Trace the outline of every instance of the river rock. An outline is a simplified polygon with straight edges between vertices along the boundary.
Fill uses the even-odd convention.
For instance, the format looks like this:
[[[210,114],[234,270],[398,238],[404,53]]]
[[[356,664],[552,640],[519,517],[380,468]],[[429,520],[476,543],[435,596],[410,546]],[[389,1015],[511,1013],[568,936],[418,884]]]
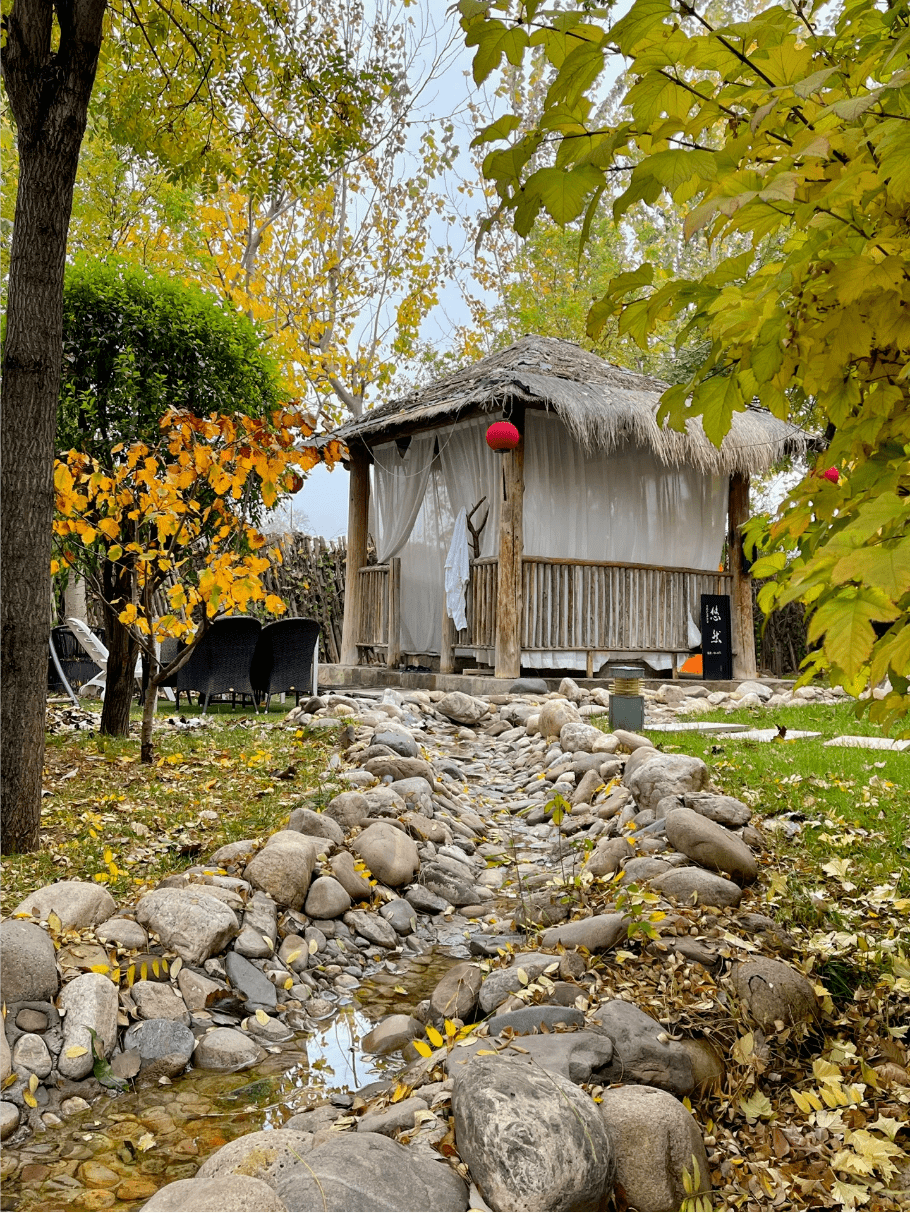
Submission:
[[[747,825],[752,814],[750,807],[741,801],[729,796],[704,792],[684,794],[683,799],[685,805],[713,821],[732,829],[739,828]]]
[[[653,750],[630,771],[628,763],[623,775],[623,783],[631,792],[639,809],[657,809],[660,800],[667,796],[703,791],[709,781],[709,770],[701,759],[682,755],[669,755]]]
[[[430,997],[430,1009],[435,1019],[458,1019],[468,1022],[476,1006],[485,975],[478,965],[466,962],[453,965],[435,987]]]
[[[188,1062],[197,1043],[191,1029],[171,1017],[162,1019],[148,1019],[129,1028],[124,1035],[124,1050],[136,1049],[144,1062],[172,1055],[180,1055]]]
[[[489,705],[462,692],[455,691],[447,694],[435,704],[436,709],[439,713],[460,724],[471,727],[479,723],[489,711]]]
[[[197,1173],[197,1178],[226,1178],[239,1175],[251,1176],[273,1185],[281,1178],[295,1171],[312,1149],[313,1137],[311,1133],[285,1128],[278,1128],[250,1133],[235,1139],[220,1148],[204,1162]]]
[[[372,744],[386,747],[402,757],[415,758],[419,756],[419,747],[414,737],[403,729],[384,728],[375,730],[372,740]]]
[[[565,753],[574,753],[581,751],[588,753],[594,753],[594,746],[604,735],[601,730],[587,723],[569,721],[560,728],[559,736],[560,744]]]
[[[599,841],[585,863],[584,870],[590,872],[597,877],[611,875],[620,869],[629,860],[633,858],[634,852],[629,842],[621,837]]]
[[[352,910],[345,914],[343,920],[346,926],[354,933],[359,935],[380,947],[391,949],[399,947],[400,943],[399,937],[392,925],[379,915],[360,910]]]
[[[296,808],[291,814],[288,823],[288,830],[296,831],[307,836],[322,839],[339,846],[343,841],[344,832],[341,826],[334,818],[323,813],[318,813],[307,807]]]
[[[210,957],[222,951],[239,932],[240,925],[236,914],[218,898],[209,895],[201,886],[183,888],[158,888],[140,898],[136,908],[136,915],[140,923],[156,933],[164,946],[177,952],[185,964],[200,964]]]
[[[532,952],[519,955],[509,967],[491,971],[483,981],[478,1001],[484,1014],[488,1014],[497,1007],[510,994],[522,988],[552,965],[558,967],[559,957],[549,954]]]
[[[295,1210],[372,1210],[376,1213],[408,1213],[429,1210],[445,1213],[468,1209],[468,1188],[451,1167],[427,1153],[410,1150],[380,1134],[365,1132],[353,1134],[337,1134],[307,1153],[304,1165],[299,1164],[274,1181],[274,1186],[289,1208]]]
[[[592,1031],[524,1035],[515,1051],[509,1043],[502,1054],[519,1064],[560,1075],[576,1084],[611,1081],[612,1065],[614,1058],[613,1042],[606,1034]],[[454,1049],[448,1060],[449,1073],[451,1077],[473,1057],[484,1054],[489,1048],[489,1041],[480,1040]]]
[[[248,900],[244,908],[241,932],[234,942],[233,949],[243,956],[252,959],[263,959],[273,955],[277,932],[277,907],[272,898],[261,892],[256,892]]]
[[[742,890],[737,884],[714,873],[693,867],[681,867],[669,869],[650,880],[650,887],[663,894],[691,904],[694,896],[695,904],[723,907],[738,907],[742,897]]]
[[[444,912],[450,903],[445,898],[422,886],[418,885],[407,889],[405,893],[405,898],[418,912],[435,915]]]
[[[108,976],[97,973],[81,974],[63,987],[58,1002],[61,1013],[65,1012],[63,1023],[63,1048],[57,1062],[60,1074],[65,1078],[80,1079],[91,1073],[93,1068],[92,1040],[87,1028],[92,1027],[96,1033],[96,1047],[102,1056],[109,1057],[117,1041],[118,990]],[[86,1052],[76,1057],[67,1057],[67,1051],[74,1047],[86,1048]]]
[[[244,1033],[234,1028],[218,1027],[208,1032],[197,1040],[193,1056],[194,1064],[200,1068],[224,1071],[241,1070],[255,1064],[265,1055],[260,1046]]]
[[[421,842],[430,841],[436,844],[445,844],[451,841],[451,834],[447,827],[440,821],[429,818],[422,813],[415,811],[410,811],[403,815],[402,820],[410,835]]]
[[[244,878],[271,896],[276,903],[295,909],[300,909],[304,903],[320,848],[314,839],[295,832],[281,830],[253,858],[244,870]]]
[[[363,764],[365,768],[380,779],[390,776],[393,781],[402,781],[415,777],[423,777],[431,786],[435,780],[434,772],[430,764],[421,758],[405,758],[397,756],[385,756],[370,759]]]
[[[697,1172],[698,1185],[693,1191],[703,1197],[710,1197],[710,1170],[702,1134],[697,1123],[681,1102],[669,1093],[651,1086],[628,1085],[603,1091],[600,1111],[616,1151],[617,1181],[623,1188],[627,1205],[634,1209],[658,1211],[678,1210],[692,1197],[693,1189],[685,1186],[684,1171],[694,1180]]]
[[[448,867],[432,862],[424,865],[420,873],[420,882],[425,888],[447,903],[458,907],[476,904],[480,897],[477,888],[467,877],[467,871],[464,876],[458,875]],[[408,899],[412,900],[408,894]]]
[[[24,1033],[16,1042],[12,1052],[12,1068],[20,1077],[24,1073],[33,1074],[40,1078],[45,1078],[51,1071],[53,1062],[45,1042],[39,1035],[32,1033]]]
[[[513,681],[510,685],[508,692],[511,695],[545,695],[548,691],[547,683],[541,678],[522,677]],[[510,707],[519,705],[508,705]]]
[[[329,862],[334,877],[349,895],[353,902],[369,901],[372,890],[368,879],[356,870],[353,856],[347,851],[342,850],[333,855]]]
[[[644,855],[630,859],[623,864],[624,874],[621,882],[623,886],[633,883],[646,882],[658,878],[672,869],[672,865],[662,858]]]
[[[20,1115],[19,1108],[14,1104],[8,1101],[4,1100],[0,1102],[0,1141],[4,1141],[15,1131],[19,1124]]]
[[[632,752],[638,749],[648,747],[654,748],[653,743],[650,739],[634,732],[619,728],[612,731],[619,745]]]
[[[417,918],[414,908],[403,898],[396,898],[380,907],[380,914],[393,928],[400,935],[409,935],[417,929]]]
[[[304,906],[304,911],[309,917],[317,919],[332,919],[340,916],[350,910],[352,900],[350,895],[339,881],[333,877],[321,876],[312,882]]]
[[[501,1057],[475,1057],[453,1076],[452,1104],[459,1155],[492,1210],[602,1210],[612,1191],[615,1172],[614,1149],[604,1121],[592,1099],[561,1075],[539,1071]]]
[[[110,918],[116,910],[116,904],[109,891],[100,884],[78,881],[61,881],[42,888],[29,895],[12,911],[12,915],[29,914],[46,922],[50,913],[55,913],[60,920],[63,930],[77,930],[93,926]]]
[[[59,986],[59,977],[54,946],[47,932],[35,923],[22,920],[8,919],[0,925],[0,984],[4,1001],[8,1004],[27,1001],[46,1001],[55,999]]]
[[[411,1041],[424,1035],[424,1025],[414,1017],[402,1014],[388,1016],[362,1038],[360,1049],[367,1053],[383,1056],[400,1051]]]
[[[12,1066],[11,1051],[5,1031],[0,1027],[0,1084],[4,1083],[12,1071]]]
[[[617,999],[602,1004],[592,1015],[612,1040],[614,1045],[613,1069],[608,1081],[643,1084],[658,1087],[680,1097],[690,1094],[694,1087],[694,1078],[691,1061],[687,1052],[679,1042],[659,1039],[668,1035],[661,1025],[632,1003]]]
[[[559,945],[575,948],[583,946],[591,952],[606,952],[627,938],[628,919],[618,913],[609,913],[578,920],[544,930],[541,939],[544,947],[555,947]]]
[[[113,917],[96,927],[95,932],[96,938],[103,943],[114,944],[122,948],[133,950],[145,950],[148,945],[148,936],[144,928],[138,923],[130,919],[119,917]]]
[[[156,981],[141,980],[133,983],[130,989],[130,995],[136,1005],[140,1019],[149,1020],[172,1020],[189,1026],[190,1015],[182,998],[170,984]]]
[[[811,982],[791,966],[781,961],[759,957],[746,962],[735,964],[730,973],[730,979],[740,1001],[764,1031],[774,1031],[779,1024],[784,1027],[808,1021],[818,1014],[818,1002]]]
[[[381,1111],[365,1115],[357,1122],[356,1131],[378,1133],[391,1137],[401,1130],[413,1130],[417,1113],[428,1111],[428,1103],[418,1096],[412,1096]]]
[[[497,1035],[510,1028],[516,1035],[537,1033],[543,1024],[549,1029],[561,1024],[580,1027],[584,1026],[584,1014],[574,1006],[550,1005],[545,1004],[520,1008],[494,1016],[487,1023],[489,1035]]]
[[[575,705],[564,699],[548,700],[542,707],[538,719],[537,729],[544,738],[558,738],[564,725],[571,723],[581,723],[581,717]]]
[[[198,1213],[287,1213],[287,1207],[272,1187],[260,1179],[240,1174],[225,1178],[195,1178],[174,1181],[159,1189],[152,1198],[142,1206],[142,1213],[185,1213],[188,1209]]]
[[[325,808],[324,815],[333,819],[346,831],[359,827],[369,815],[369,808],[365,796],[360,792],[348,791],[334,797]]]
[[[368,827],[353,841],[352,848],[363,860],[369,870],[378,880],[392,888],[398,888],[411,882],[419,866],[419,858],[416,844],[402,831],[389,824],[378,822]]]
[[[703,867],[730,875],[738,884],[750,884],[757,878],[758,870],[754,855],[743,841],[724,827],[688,807],[671,810],[666,819],[666,833],[671,845]]]
[[[204,1010],[206,1005],[206,998],[217,991],[223,989],[223,984],[212,980],[203,974],[195,972],[187,967],[182,967],[177,978],[177,985],[187,1007],[191,1012]]]
[[[233,988],[241,991],[247,1002],[247,1009],[254,1010],[258,1007],[267,1010],[275,1009],[277,1002],[277,990],[262,971],[245,958],[234,952],[228,952],[224,960],[225,970]]]

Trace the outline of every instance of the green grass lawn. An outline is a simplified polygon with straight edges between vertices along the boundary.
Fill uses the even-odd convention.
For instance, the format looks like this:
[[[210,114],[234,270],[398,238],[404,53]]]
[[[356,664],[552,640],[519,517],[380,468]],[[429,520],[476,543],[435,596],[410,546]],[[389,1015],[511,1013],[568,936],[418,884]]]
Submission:
[[[857,718],[853,703],[706,712],[697,719],[741,723],[758,729],[779,726],[820,732],[820,738],[765,743],[738,739],[735,734],[712,736],[692,732],[650,733],[661,749],[702,757],[712,768],[714,782],[722,791],[750,803],[767,836],[770,847],[764,858],[765,900],[781,923],[842,936],[831,941],[832,951],[849,952],[851,936],[903,937],[904,948],[910,950],[910,788],[910,751],[895,752],[824,746],[823,742],[839,735],[883,735],[865,716]],[[800,827],[792,838],[774,824],[788,814],[795,814],[792,824]]]
[[[332,749],[331,738],[309,736],[280,724],[294,701],[281,705],[275,700],[269,714],[222,705],[210,706],[209,725],[197,730],[177,730],[167,723],[174,706],[161,704],[154,734],[156,757],[152,767],[139,764],[139,732],[125,740],[81,733],[47,736],[41,850],[33,855],[5,857],[1,910],[6,914],[29,892],[57,879],[99,879],[120,899],[188,866],[227,842],[264,835],[277,829],[299,803],[322,803],[341,788],[320,778]],[[199,716],[198,708],[182,708],[180,715]],[[139,709],[134,709],[134,727],[138,725]]]

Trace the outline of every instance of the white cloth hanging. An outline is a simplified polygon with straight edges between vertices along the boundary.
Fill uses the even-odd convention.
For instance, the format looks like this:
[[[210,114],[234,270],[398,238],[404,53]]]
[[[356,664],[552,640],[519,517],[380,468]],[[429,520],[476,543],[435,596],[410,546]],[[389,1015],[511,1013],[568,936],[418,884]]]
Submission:
[[[381,565],[400,553],[410,537],[423,502],[434,459],[436,436],[434,432],[413,435],[405,452],[401,453],[396,442],[386,443],[373,448],[373,465],[374,487],[371,500],[376,506],[371,523],[377,550],[377,560]]]
[[[469,546],[466,510],[462,506],[455,520],[451,542],[445,564],[445,587],[447,612],[458,630],[468,627],[465,605],[465,591],[470,575],[470,550]]]

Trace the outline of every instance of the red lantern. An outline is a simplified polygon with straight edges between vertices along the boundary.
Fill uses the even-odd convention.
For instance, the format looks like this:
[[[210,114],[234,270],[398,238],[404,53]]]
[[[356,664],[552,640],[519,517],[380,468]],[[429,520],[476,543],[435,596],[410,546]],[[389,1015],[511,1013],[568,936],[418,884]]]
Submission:
[[[834,484],[838,484],[839,480],[839,472],[837,467],[831,467],[822,473],[822,478],[823,478]]]
[[[290,493],[294,494],[300,491],[304,484],[304,478],[298,473],[294,472],[288,477],[287,489]]]
[[[517,428],[511,422],[505,421],[492,423],[486,432],[486,440],[488,444],[494,451],[501,452],[508,450],[512,450],[517,447],[520,441],[520,434]]]

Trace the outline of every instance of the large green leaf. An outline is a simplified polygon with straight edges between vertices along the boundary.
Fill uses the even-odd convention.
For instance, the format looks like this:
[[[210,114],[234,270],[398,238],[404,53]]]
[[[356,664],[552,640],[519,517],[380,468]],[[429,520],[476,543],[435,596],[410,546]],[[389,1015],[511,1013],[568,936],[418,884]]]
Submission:
[[[529,177],[524,190],[529,197],[538,196],[547,212],[555,222],[563,225],[574,220],[583,212],[587,198],[603,183],[603,174],[591,165],[580,165],[569,171],[553,168],[539,169]]]
[[[837,562],[832,571],[832,579],[837,584],[853,581],[876,587],[893,600],[897,600],[910,590],[910,537],[871,546],[858,548]]]
[[[697,385],[693,394],[690,412],[701,416],[705,432],[710,440],[718,447],[729,430],[734,412],[742,410],[744,404],[738,381],[734,374],[719,374],[703,380]]]
[[[848,680],[853,680],[861,669],[869,660],[875,639],[872,622],[894,621],[899,612],[879,591],[865,587],[847,587],[828,598],[812,616],[807,632],[808,640],[815,641],[822,637],[826,656],[843,671]]]

